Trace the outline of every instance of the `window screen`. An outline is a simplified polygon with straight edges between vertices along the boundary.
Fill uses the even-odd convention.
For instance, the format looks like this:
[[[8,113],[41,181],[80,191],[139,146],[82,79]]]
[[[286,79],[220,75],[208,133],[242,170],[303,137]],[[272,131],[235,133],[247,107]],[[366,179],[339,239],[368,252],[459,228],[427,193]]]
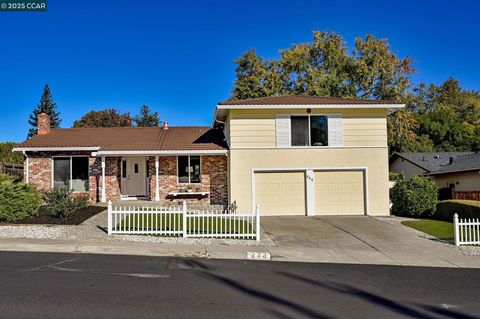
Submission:
[[[188,156],[179,156],[178,159],[178,182],[181,183],[188,183],[188,178],[189,174],[188,169]]]
[[[308,116],[291,116],[291,146],[309,146],[308,120]]]
[[[325,116],[311,116],[310,119],[310,126],[311,146],[328,146],[328,138],[327,117]]]
[[[54,188],[65,189],[70,190],[70,157],[55,157],[53,160],[54,165],[53,180],[54,180],[53,185]]]

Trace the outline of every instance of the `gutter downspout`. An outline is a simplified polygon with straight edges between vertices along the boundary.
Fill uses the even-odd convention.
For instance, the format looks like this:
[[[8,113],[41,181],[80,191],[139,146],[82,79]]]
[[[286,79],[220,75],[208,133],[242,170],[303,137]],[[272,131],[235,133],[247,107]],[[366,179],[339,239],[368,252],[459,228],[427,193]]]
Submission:
[[[29,158],[26,152],[27,151],[23,151],[23,153],[26,158],[26,168],[25,177],[25,181],[28,185],[29,181]]]

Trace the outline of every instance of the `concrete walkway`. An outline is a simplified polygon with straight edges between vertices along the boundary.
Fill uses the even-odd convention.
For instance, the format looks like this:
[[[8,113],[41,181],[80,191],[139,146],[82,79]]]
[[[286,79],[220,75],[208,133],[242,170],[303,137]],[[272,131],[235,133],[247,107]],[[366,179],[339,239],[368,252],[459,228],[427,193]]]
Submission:
[[[192,240],[180,238],[153,238],[149,236],[137,236],[140,241],[130,241],[131,237],[111,238],[101,229],[106,223],[106,215],[102,212],[79,226],[70,226],[67,231],[68,235],[61,238],[51,239],[25,238],[0,238],[0,250],[9,251],[54,252],[71,252],[101,254],[196,257],[209,258],[234,259],[246,259],[248,252],[270,252],[273,261],[325,262],[341,263],[398,265],[444,267],[469,267],[480,268],[480,256],[466,256],[449,245],[423,237],[402,226],[396,226],[378,219],[364,216],[354,217],[262,217],[262,224],[266,241],[235,244],[232,240],[229,244],[216,240]]]

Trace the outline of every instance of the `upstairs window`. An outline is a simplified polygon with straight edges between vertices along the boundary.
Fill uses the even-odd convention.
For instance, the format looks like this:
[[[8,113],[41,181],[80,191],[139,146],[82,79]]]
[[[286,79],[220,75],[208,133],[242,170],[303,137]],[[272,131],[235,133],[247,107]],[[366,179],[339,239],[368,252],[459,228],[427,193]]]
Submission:
[[[178,168],[177,173],[178,179],[178,183],[200,183],[201,179],[200,156],[178,156]]]
[[[291,146],[328,146],[328,125],[327,116],[291,116],[290,120],[291,126]]]

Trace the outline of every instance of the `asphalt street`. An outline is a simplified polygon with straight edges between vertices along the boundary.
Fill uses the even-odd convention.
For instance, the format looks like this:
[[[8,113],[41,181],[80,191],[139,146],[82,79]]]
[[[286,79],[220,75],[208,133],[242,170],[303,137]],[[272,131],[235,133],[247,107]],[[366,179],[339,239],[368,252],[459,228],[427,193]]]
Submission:
[[[0,252],[0,318],[284,318],[480,318],[480,270],[471,269],[304,263],[193,259],[169,257],[149,257],[102,255]]]

